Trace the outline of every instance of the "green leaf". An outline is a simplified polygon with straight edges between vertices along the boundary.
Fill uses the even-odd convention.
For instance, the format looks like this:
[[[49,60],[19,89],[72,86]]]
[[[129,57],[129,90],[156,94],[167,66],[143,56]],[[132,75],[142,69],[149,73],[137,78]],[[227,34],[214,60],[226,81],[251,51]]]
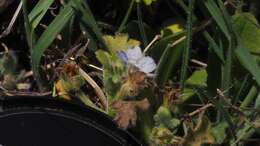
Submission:
[[[151,5],[153,1],[154,2],[157,0],[136,0],[137,3],[140,3],[142,1],[147,5]]]
[[[218,123],[216,126],[211,129],[211,132],[215,138],[217,144],[222,144],[224,141],[227,135],[226,136],[227,132],[228,131],[226,131],[228,127],[228,123],[225,121],[221,121],[223,122]]]
[[[43,17],[46,13],[51,5],[54,1],[55,0],[40,0],[33,9],[28,16],[29,18],[29,20],[33,29],[35,29],[40,22]]]
[[[243,66],[252,74],[258,85],[259,87],[260,85],[260,69],[258,65],[257,64],[257,63],[249,52],[250,51],[246,48],[240,43],[235,51],[237,57]]]
[[[160,106],[158,110],[157,111],[157,112],[154,117],[155,122],[159,125],[160,124],[165,124],[171,120],[172,118],[170,110],[166,107],[164,106]]]
[[[174,22],[176,23],[172,23],[168,25],[159,32],[161,32],[161,36],[167,36],[172,34],[176,34],[180,33],[184,31],[184,29],[183,25],[179,22]]]
[[[96,56],[100,62],[101,62],[103,66],[108,67],[110,66],[111,62],[110,63],[110,58],[111,58],[109,53],[101,50],[99,50],[95,52]]]
[[[206,83],[207,79],[207,75],[208,77],[206,70],[205,69],[199,70],[198,70],[193,73],[185,82],[185,84],[192,87],[191,88],[188,87],[184,88],[183,95],[181,97],[181,101],[184,102],[185,102],[195,95],[197,93],[196,88],[204,88],[208,85]],[[193,90],[192,86],[193,87],[195,87]]]
[[[74,11],[70,4],[67,4],[56,17],[44,32],[40,37],[33,48],[32,53],[32,68],[36,78],[37,82],[42,82],[42,79],[40,75],[39,69],[41,57],[42,57],[44,52],[51,44],[56,37],[67,24],[70,20],[73,15],[74,15]]]
[[[198,70],[193,73],[191,77],[190,77],[186,80],[186,84],[187,84],[195,86],[202,86],[206,87],[207,86],[206,83],[207,77],[207,73],[205,69],[201,69],[203,70]]]
[[[255,108],[260,108],[260,94],[259,92],[255,102]]]
[[[118,55],[108,53],[108,52],[102,50],[98,50],[97,52],[96,50],[96,56],[103,66],[103,79],[104,87],[109,98],[114,99],[118,97],[118,92],[120,92],[120,89],[122,81],[122,76],[124,76],[126,70],[124,65],[122,61],[116,56]]]
[[[251,52],[259,54],[260,52],[260,31],[259,24],[255,16],[250,13],[239,13],[233,16],[234,24],[234,28],[237,32],[244,44]]]

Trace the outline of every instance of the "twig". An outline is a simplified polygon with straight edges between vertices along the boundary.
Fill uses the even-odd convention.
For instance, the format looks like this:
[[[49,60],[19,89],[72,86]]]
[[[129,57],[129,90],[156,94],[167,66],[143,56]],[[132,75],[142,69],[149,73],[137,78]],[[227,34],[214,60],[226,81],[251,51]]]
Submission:
[[[99,98],[101,103],[104,107],[105,111],[108,111],[108,100],[106,96],[105,95],[102,90],[92,78],[81,68],[79,66],[79,74],[83,76],[81,77],[85,77],[84,78],[94,89],[96,93]]]
[[[211,107],[215,106],[211,103],[207,104],[204,106],[200,108],[199,108],[196,110],[188,114],[190,117],[191,117],[202,112],[203,111],[204,111],[210,107]]]
[[[57,67],[58,70],[60,67],[61,69],[62,65],[63,67],[66,62],[66,60],[73,56],[73,55],[78,48],[79,48],[81,44],[79,44],[75,46],[68,51],[64,56],[60,62]],[[55,81],[54,80],[58,75],[56,71],[51,80],[51,81]]]
[[[193,30],[193,34],[194,34],[201,31],[211,24],[213,22],[213,18],[211,18],[209,19],[203,23],[198,27],[194,27]],[[180,43],[186,39],[186,36],[184,36],[180,38],[171,44],[171,47],[173,47]],[[229,4],[229,3],[227,0],[224,4],[225,6]]]
[[[203,67],[207,67],[207,64],[195,59],[191,59],[191,62],[199,65]]]
[[[11,31],[11,29],[12,29],[15,22],[16,21],[19,14],[21,10],[22,6],[22,1],[21,1],[18,6],[10,22],[8,26],[0,35],[0,39],[8,35]]]
[[[143,52],[146,53],[155,42],[161,38],[161,35],[156,35],[153,39],[146,47]]]
[[[186,36],[184,36],[175,41],[171,44],[171,47],[173,47],[180,43],[186,39]]]
[[[4,53],[8,53],[9,51],[9,50],[5,43],[1,43],[1,44],[3,47],[5,51]]]
[[[95,69],[99,71],[103,71],[103,69],[92,64],[87,64],[87,66],[88,66]]]
[[[4,91],[1,93],[0,94],[3,94],[5,96],[27,96],[31,97],[34,96],[39,96],[37,97],[42,96],[47,96],[52,94],[52,92],[50,91],[42,93],[36,92],[28,92],[14,91]]]
[[[89,44],[90,40],[91,39],[88,39],[86,44],[78,50],[75,56],[75,60],[76,59],[81,56],[83,55],[87,48]]]
[[[224,92],[223,92],[219,89],[217,89],[217,93],[220,98],[221,99],[234,110],[238,112],[238,113],[244,117],[245,117],[245,115],[240,109],[240,108],[235,106],[230,103],[230,101],[228,101],[224,94]]]

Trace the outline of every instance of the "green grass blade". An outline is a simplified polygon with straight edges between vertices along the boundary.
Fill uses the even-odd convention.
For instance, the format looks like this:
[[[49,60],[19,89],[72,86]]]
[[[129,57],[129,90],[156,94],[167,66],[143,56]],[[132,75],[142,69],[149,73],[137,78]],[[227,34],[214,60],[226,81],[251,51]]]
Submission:
[[[156,72],[156,76],[155,79],[157,83],[160,87],[163,87],[166,83],[174,69],[179,61],[180,60],[183,47],[183,43],[181,43],[174,48],[169,44],[166,48],[161,58],[160,58]]]
[[[220,114],[225,120],[229,125],[232,138],[233,137],[235,137],[234,131],[233,131],[235,127],[234,128],[234,123],[232,119],[232,117],[229,112],[228,112],[224,106],[224,105],[221,101],[217,100],[216,99],[216,98],[209,93],[204,92],[202,89],[198,88],[199,93],[203,95],[204,97],[208,97],[209,100],[214,104],[216,108],[221,114]]]
[[[94,53],[97,49],[97,45],[98,47],[97,41],[93,41],[95,40],[94,35],[90,33],[89,29],[87,29],[83,23],[80,23],[80,28],[83,33],[85,37],[86,38],[90,40],[89,42],[89,46],[90,50],[92,50]]]
[[[224,17],[223,17],[227,25],[227,27],[228,29],[233,31],[233,26],[232,28],[233,24],[232,26],[233,22],[232,24],[232,18],[229,14],[222,0],[217,0],[219,7]]]
[[[185,86],[185,82],[187,74],[188,62],[189,62],[190,50],[192,46],[192,34],[193,18],[193,12],[195,0],[189,0],[189,5],[187,25],[187,35],[186,44],[185,48],[183,52],[183,56],[182,61],[180,83],[182,91],[183,90]]]
[[[73,3],[76,10],[80,12],[81,15],[80,20],[81,26],[84,27],[84,32],[89,31],[89,32],[85,34],[91,35],[93,39],[95,38],[95,40],[90,40],[91,41],[99,41],[103,46],[105,50],[107,48],[106,44],[105,44],[103,39],[103,35],[97,24],[97,23],[88,5],[88,4],[83,1],[79,0],[75,0],[71,2]]]
[[[136,0],[131,0],[130,4],[125,16],[122,21],[122,22],[119,27],[117,32],[119,32],[119,33],[123,30],[130,15],[134,5],[135,1]]]
[[[222,62],[223,64],[225,62],[223,52],[222,48],[221,50],[220,48],[215,41],[210,35],[208,32],[204,31],[203,33],[204,37],[205,37],[210,45],[210,46],[214,52]]]
[[[28,17],[27,4],[27,0],[22,0],[23,15],[25,28],[27,41],[29,48],[32,49],[34,41],[33,38],[34,40],[33,33],[34,35],[33,30],[33,28],[32,30],[31,24]]]
[[[40,0],[33,9],[30,13],[28,17],[33,29],[35,29],[38,25],[43,17],[46,13],[51,5],[54,1],[55,0]]]
[[[238,103],[239,99],[240,98],[242,93],[244,92],[242,91],[245,91],[246,84],[248,83],[249,79],[249,73],[247,73],[244,78],[238,91],[237,94],[233,100],[234,105],[236,105]]]
[[[205,3],[205,5],[215,21],[218,25],[222,31],[229,40],[230,36],[230,35],[227,24],[226,25],[225,19],[224,19],[221,11],[218,7],[214,0],[206,0]]]
[[[207,0],[205,3],[206,6],[208,10],[219,27],[225,35],[228,41],[228,47],[225,52],[225,61],[223,65],[223,71],[222,86],[222,90],[225,90],[230,88],[231,80],[232,63],[232,59],[234,47],[234,38],[230,37],[232,36],[231,32],[233,32],[231,26],[228,26],[231,24],[231,20],[228,20],[230,16],[229,15],[226,10],[223,4],[219,1],[218,2],[220,9],[214,0]],[[227,92],[226,91],[225,96],[229,96],[229,92]]]
[[[148,45],[148,41],[144,26],[142,18],[142,13],[140,3],[137,3],[137,10],[138,24],[140,32],[140,34],[142,38],[144,47],[146,47]]]
[[[216,54],[210,46],[208,56],[208,60],[207,73],[208,73],[207,80],[207,90],[212,96],[216,95],[216,89],[219,88],[220,88],[221,80],[222,79],[221,68],[222,63]]]
[[[224,4],[222,1],[223,0],[217,0],[219,6],[222,13],[224,17],[224,19],[227,25],[227,27],[230,33],[231,38],[228,38],[229,43],[229,47],[227,48],[226,55],[226,63],[225,61],[224,65],[223,74],[224,72],[223,78],[222,89],[225,90],[230,88],[231,84],[232,69],[233,57],[235,47],[236,39],[234,34],[234,30],[232,26],[233,26],[232,19],[232,18],[228,13]],[[229,92],[227,92],[224,94],[228,97],[229,96]]]
[[[153,45],[152,48],[147,51],[155,60],[160,60],[161,57],[165,50],[166,49],[163,49],[161,48],[165,48],[169,45],[167,44],[171,44],[173,43],[177,40],[181,38],[185,33],[184,32],[181,32],[177,33],[171,34],[162,38],[155,44],[154,43],[154,47]]]
[[[252,86],[248,94],[241,104],[240,107],[241,108],[245,108],[249,106],[253,101],[256,97],[258,93],[257,88],[254,86]]]
[[[41,57],[42,57],[44,52],[51,44],[56,37],[67,24],[71,18],[74,14],[74,11],[70,4],[67,4],[60,12],[40,37],[33,48],[32,53],[32,68],[36,79],[39,86],[41,87],[42,83],[42,79],[40,75],[39,68]]]
[[[73,16],[68,23],[64,28],[60,34],[61,34],[62,38],[60,45],[60,48],[64,48],[63,49],[66,53],[70,48],[71,50],[72,44],[72,39],[74,38],[70,37],[73,35],[74,25],[75,20],[75,16]]]

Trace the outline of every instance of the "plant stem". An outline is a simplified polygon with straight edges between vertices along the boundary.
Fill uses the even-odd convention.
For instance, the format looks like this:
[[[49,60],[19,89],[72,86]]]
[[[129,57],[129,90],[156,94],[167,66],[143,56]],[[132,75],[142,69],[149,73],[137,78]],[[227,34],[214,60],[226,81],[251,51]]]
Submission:
[[[183,90],[185,85],[184,85],[187,73],[188,63],[190,54],[190,50],[192,46],[192,28],[193,22],[192,24],[193,18],[193,11],[195,0],[189,0],[189,7],[187,12],[188,16],[187,21],[187,33],[186,46],[183,52],[182,66],[181,69],[181,81],[180,79],[181,86],[182,92]]]
[[[138,23],[140,34],[142,38],[144,46],[145,48],[148,44],[148,40],[145,32],[144,24],[142,18],[142,14],[141,7],[139,3],[137,3],[137,11]]]
[[[130,3],[129,7],[122,22],[119,27],[117,32],[119,33],[124,29],[126,22],[127,22],[133,8],[133,7],[135,0],[132,0]]]

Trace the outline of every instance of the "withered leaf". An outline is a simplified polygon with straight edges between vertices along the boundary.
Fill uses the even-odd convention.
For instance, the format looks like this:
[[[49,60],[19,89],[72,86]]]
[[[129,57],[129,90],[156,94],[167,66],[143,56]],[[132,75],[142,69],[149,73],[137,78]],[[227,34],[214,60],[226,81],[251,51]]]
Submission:
[[[215,140],[211,133],[210,128],[211,130],[211,124],[208,118],[207,117],[202,115],[203,116],[200,116],[199,120],[195,128],[190,128],[187,133],[184,137],[183,141],[181,143],[182,146],[201,146],[203,144],[214,144],[215,142]]]
[[[135,126],[137,118],[137,112],[140,111],[144,112],[145,111],[149,109],[150,105],[150,104],[147,98],[144,99],[140,101],[127,101],[119,100],[112,103],[112,107],[117,111],[117,113],[114,119],[120,128],[125,129],[129,128],[131,126]]]
[[[119,92],[119,97],[123,97],[123,98],[128,96],[132,97],[133,96],[137,96],[140,92],[142,90],[146,87],[148,86],[147,78],[146,74],[140,71],[137,71],[133,72],[129,72],[127,77],[125,81],[122,85]]]

